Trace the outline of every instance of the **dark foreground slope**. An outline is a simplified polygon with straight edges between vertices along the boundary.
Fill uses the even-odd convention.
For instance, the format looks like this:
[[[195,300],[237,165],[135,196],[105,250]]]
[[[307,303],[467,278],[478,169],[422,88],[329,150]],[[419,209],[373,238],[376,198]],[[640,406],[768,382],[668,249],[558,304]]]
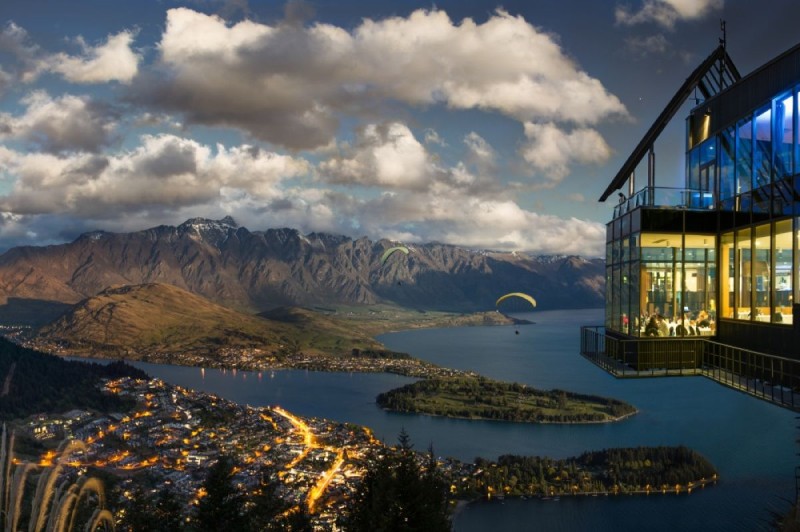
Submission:
[[[100,393],[100,379],[127,376],[147,378],[145,373],[123,362],[117,362],[107,365],[70,361],[22,347],[0,337],[0,420],[4,421],[25,417],[34,413],[55,412],[60,413],[77,408],[104,411],[125,411],[130,406],[119,397]]]

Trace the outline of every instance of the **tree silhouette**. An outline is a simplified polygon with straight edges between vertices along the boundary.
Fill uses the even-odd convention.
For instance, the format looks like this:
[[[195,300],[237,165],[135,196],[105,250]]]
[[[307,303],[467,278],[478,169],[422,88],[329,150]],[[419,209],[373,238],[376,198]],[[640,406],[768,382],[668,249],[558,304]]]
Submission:
[[[347,527],[348,530],[381,532],[398,531],[450,531],[450,524],[447,510],[446,487],[439,474],[432,448],[429,452],[424,469],[419,464],[408,434],[403,428],[398,438],[399,446],[395,449],[388,449],[366,476],[356,498],[356,504]]]
[[[198,531],[222,530],[242,530],[246,528],[247,522],[243,514],[244,498],[232,483],[233,472],[233,463],[230,457],[222,455],[210,469],[202,487],[205,493],[199,500],[192,522],[192,528]]]

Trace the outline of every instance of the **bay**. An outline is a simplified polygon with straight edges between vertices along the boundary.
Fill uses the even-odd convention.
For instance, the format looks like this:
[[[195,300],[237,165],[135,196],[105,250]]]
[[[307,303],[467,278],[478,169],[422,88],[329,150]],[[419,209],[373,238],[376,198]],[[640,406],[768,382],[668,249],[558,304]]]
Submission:
[[[414,380],[394,375],[309,372],[298,370],[252,373],[136,363],[151,375],[185,387],[208,391],[246,405],[279,405],[298,414],[366,425],[385,441],[393,444],[401,429],[406,429],[418,449],[433,445],[436,454],[470,460],[477,456],[495,458],[502,454],[534,454],[559,458],[577,455],[586,450],[639,445],[687,445],[708,457],[721,473],[717,485],[686,495],[669,495],[561,498],[559,502],[534,500],[472,503],[454,517],[455,531],[504,530],[604,531],[747,530],[769,529],[770,511],[784,512],[794,497],[794,474],[797,433],[795,414],[698,376],[645,379],[615,379],[579,356],[579,326],[602,323],[602,309],[534,312],[519,316],[535,321],[535,325],[416,330],[383,335],[378,339],[389,347],[444,366],[472,370],[492,378],[518,382],[544,389],[556,388],[617,398],[635,405],[641,412],[625,421],[598,425],[529,425],[503,422],[458,420],[385,412],[374,404],[376,394]]]

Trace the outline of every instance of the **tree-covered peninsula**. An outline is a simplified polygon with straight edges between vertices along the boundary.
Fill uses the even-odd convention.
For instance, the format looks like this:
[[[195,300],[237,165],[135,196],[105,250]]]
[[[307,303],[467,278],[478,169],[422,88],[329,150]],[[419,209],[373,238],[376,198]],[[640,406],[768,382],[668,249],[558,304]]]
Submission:
[[[419,381],[378,395],[376,401],[383,408],[395,411],[472,419],[483,419],[537,423],[593,423],[615,421],[637,412],[633,406],[618,400],[558,390],[541,391],[522,384],[496,381],[482,377],[467,377],[433,378]]]
[[[575,457],[558,460],[544,457],[507,455],[500,456],[496,462],[479,458],[474,463],[475,471],[454,486],[453,490],[457,497],[471,497],[504,495],[513,496],[536,496],[659,493],[685,493],[717,481],[717,473],[713,465],[702,455],[684,446],[671,447],[652,447],[618,448],[587,452]]]

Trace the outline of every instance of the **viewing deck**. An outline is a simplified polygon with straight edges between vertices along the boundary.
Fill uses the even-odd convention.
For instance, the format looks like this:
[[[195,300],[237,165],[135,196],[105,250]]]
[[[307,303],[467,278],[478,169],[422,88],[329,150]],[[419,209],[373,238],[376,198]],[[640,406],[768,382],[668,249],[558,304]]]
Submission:
[[[783,357],[756,352],[697,337],[685,338],[637,338],[625,339],[607,335],[603,326],[582,326],[581,331],[581,355],[617,378],[640,378],[674,376],[704,376],[724,385],[792,410],[800,411],[800,361]]]

